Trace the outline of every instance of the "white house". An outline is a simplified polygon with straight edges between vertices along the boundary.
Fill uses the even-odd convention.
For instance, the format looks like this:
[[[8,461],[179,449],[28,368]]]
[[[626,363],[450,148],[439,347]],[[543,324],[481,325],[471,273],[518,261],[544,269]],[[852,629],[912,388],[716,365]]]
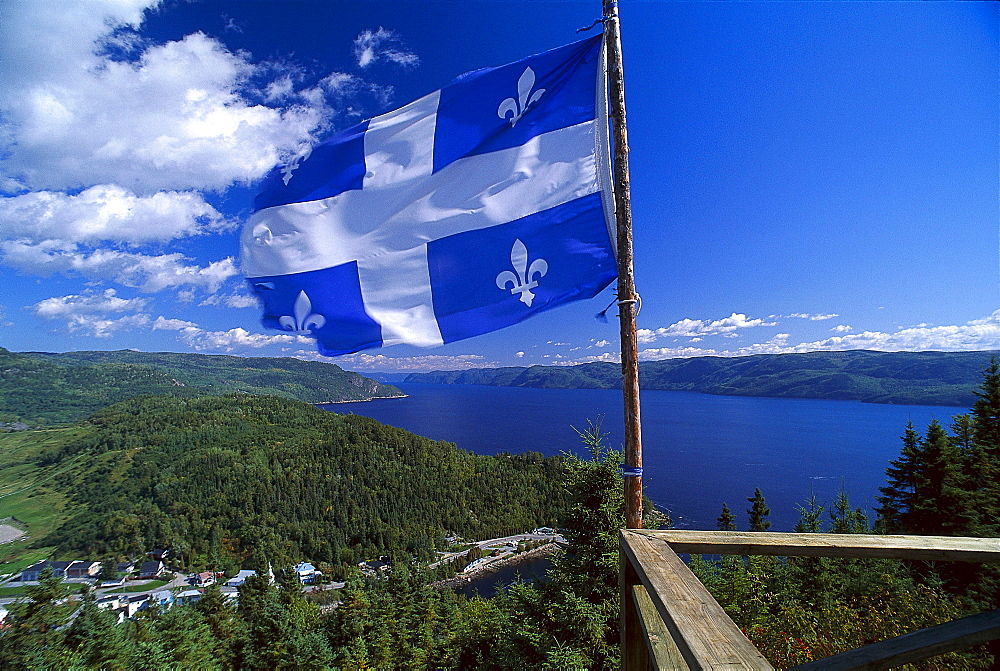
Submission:
[[[300,583],[311,583],[316,576],[322,575],[322,572],[317,570],[311,563],[305,562],[301,562],[293,568],[296,572]]]
[[[255,570],[240,570],[237,575],[227,580],[225,585],[229,587],[238,587],[244,584],[244,583],[248,577],[257,575]]]

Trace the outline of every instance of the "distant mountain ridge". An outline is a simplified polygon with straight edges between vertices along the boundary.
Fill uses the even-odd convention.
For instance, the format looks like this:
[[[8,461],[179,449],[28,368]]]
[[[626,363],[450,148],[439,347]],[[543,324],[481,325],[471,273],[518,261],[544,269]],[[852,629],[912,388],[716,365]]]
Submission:
[[[968,406],[975,400],[974,391],[981,381],[983,371],[997,351],[955,352],[885,352],[854,350],[839,352],[821,352],[723,357],[712,356],[644,362],[639,364],[641,388],[651,390],[691,391],[719,395],[852,400],[874,403]],[[410,374],[404,382],[571,389],[576,388],[620,388],[620,364],[600,362],[570,366],[544,366],[488,368]]]
[[[403,395],[396,387],[383,384],[354,372],[345,371],[335,364],[286,358],[249,358],[220,355],[139,352],[131,350],[54,353],[36,352],[13,353],[0,347],[0,424],[24,423],[38,425],[75,421],[114,403],[139,396],[158,395],[187,397],[239,393],[278,396],[312,403],[366,400]]]

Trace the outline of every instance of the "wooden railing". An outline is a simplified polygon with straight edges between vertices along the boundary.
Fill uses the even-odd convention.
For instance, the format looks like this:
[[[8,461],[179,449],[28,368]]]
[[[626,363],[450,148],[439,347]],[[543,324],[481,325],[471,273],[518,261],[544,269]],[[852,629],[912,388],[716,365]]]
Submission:
[[[621,533],[622,663],[625,671],[645,671],[649,669],[773,669],[677,554],[754,555],[895,559],[1000,563],[1000,539],[917,536],[891,536],[844,534],[800,534],[788,533],[625,530]],[[1000,639],[1000,609],[922,630],[796,667],[800,669],[886,669],[994,640]]]

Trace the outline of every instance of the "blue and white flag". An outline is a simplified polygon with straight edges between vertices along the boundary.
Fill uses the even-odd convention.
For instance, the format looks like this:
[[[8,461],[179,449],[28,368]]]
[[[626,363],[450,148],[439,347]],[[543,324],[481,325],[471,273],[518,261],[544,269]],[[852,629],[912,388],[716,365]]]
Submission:
[[[271,172],[264,182],[241,238],[242,268],[264,308],[264,326],[316,337],[322,354],[337,355],[390,344],[438,345],[500,329],[569,301],[593,297],[617,277],[610,185],[602,37],[595,37],[499,67],[467,73],[445,87],[396,110],[358,124]]]

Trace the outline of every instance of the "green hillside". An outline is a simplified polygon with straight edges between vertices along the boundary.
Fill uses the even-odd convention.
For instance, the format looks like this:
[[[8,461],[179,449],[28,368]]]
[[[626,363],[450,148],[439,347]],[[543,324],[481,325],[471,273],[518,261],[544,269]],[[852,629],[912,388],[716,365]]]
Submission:
[[[0,347],[0,422],[10,427],[22,424],[41,426],[76,421],[116,402],[144,395],[187,397],[208,394],[250,393],[274,395],[312,403],[359,400],[400,395],[399,390],[328,363],[303,361],[290,358],[249,358],[215,355],[139,352],[135,351],[47,353],[34,352],[14,353]]]
[[[983,370],[997,352],[881,352],[858,350],[843,352],[822,352],[734,357],[701,357],[640,363],[640,384],[643,389],[686,391],[723,395],[850,400],[877,403],[967,406],[975,400],[973,393]],[[546,366],[495,368],[411,374],[405,381],[545,388],[618,388],[620,384],[620,365],[611,363],[593,363],[574,366]]]
[[[188,565],[237,566],[259,550],[271,557],[327,562],[344,568],[380,554],[428,556],[449,532],[481,539],[554,523],[566,496],[558,484],[562,460],[534,454],[481,456],[355,415],[339,415],[296,401],[272,397],[238,395],[188,398],[146,397],[129,400],[100,411],[81,425],[83,429],[36,456],[34,478],[40,481],[46,469],[55,474],[51,487],[65,500],[60,517],[65,521],[45,537],[35,537],[39,546],[57,546],[57,555],[140,557],[152,547],[170,547],[175,561]]]

